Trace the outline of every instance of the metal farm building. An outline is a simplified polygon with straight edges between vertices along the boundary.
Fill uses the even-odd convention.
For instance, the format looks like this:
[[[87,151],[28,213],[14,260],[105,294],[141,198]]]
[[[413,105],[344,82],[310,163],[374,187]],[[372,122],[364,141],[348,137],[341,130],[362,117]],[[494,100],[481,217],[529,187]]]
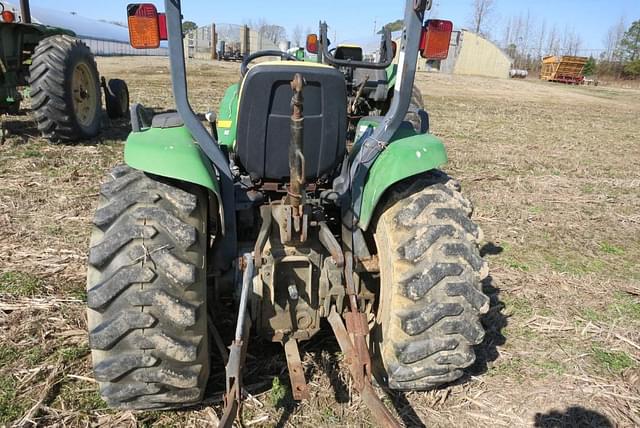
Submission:
[[[509,78],[509,73],[513,60],[495,44],[479,35],[470,31],[463,29],[453,33],[450,47],[449,56],[446,60],[435,62],[419,60],[418,69],[429,71],[438,70],[444,73],[464,75],[473,75],[502,78]]]

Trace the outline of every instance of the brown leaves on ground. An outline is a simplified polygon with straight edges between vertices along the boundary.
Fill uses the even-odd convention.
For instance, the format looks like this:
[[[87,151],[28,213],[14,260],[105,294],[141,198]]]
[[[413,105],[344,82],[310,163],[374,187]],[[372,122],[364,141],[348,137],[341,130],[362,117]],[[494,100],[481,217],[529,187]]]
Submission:
[[[603,87],[580,87],[541,83],[536,80],[504,80],[419,73],[417,80],[431,116],[432,132],[446,140],[450,161],[446,171],[460,180],[476,207],[475,218],[485,230],[483,253],[491,265],[491,277],[484,283],[493,305],[483,321],[488,332],[484,343],[477,348],[478,360],[461,381],[437,390],[421,393],[392,393],[384,400],[407,426],[639,426],[640,422],[640,208],[640,91]],[[91,220],[99,186],[108,169],[122,161],[122,142],[128,131],[126,123],[113,122],[96,141],[74,145],[50,145],[38,138],[32,118],[28,113],[4,119],[11,135],[0,147],[0,426],[15,423],[66,426],[200,426],[214,424],[221,413],[220,392],[225,388],[221,362],[214,366],[205,404],[183,412],[117,412],[107,409],[99,397],[90,369],[84,310],[85,263]],[[245,379],[249,395],[243,412],[246,426],[368,426],[374,423],[351,386],[338,347],[327,330],[301,347],[312,398],[300,404],[292,401],[283,353],[278,345],[252,342]],[[101,74],[127,80],[132,100],[160,110],[172,108],[167,60],[159,58],[99,58]],[[227,85],[239,81],[238,64],[195,62],[189,64],[190,96],[197,112],[216,109]]]

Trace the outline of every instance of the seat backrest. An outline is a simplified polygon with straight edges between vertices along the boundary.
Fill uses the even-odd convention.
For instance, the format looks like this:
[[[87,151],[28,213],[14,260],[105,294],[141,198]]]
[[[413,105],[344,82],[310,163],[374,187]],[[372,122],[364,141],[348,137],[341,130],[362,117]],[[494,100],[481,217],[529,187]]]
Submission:
[[[292,113],[291,100],[293,93],[290,84],[296,73],[300,73],[306,82],[303,92],[304,102],[304,141],[305,173],[307,181],[315,181],[332,173],[343,159],[345,152],[347,123],[346,110],[346,86],[343,74],[331,67],[300,62],[270,62],[253,66],[245,77],[240,92],[236,148],[236,152],[242,166],[253,178],[269,181],[285,181],[289,176],[288,151],[291,137],[290,118]]]
[[[362,48],[358,46],[348,45],[341,45],[336,48],[334,55],[335,59],[359,61],[363,61],[363,52]]]

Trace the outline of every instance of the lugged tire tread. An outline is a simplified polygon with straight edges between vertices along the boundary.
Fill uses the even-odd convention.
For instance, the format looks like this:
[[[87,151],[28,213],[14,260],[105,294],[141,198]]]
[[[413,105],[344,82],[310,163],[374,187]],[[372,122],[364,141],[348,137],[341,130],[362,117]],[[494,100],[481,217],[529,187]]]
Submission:
[[[162,318],[172,323],[178,327],[185,328],[195,325],[197,312],[198,307],[189,303],[183,302],[178,298],[163,290],[156,289],[152,290],[145,290],[135,294],[129,298],[129,303],[133,306],[149,306],[151,314],[158,318]]]
[[[89,336],[89,342],[92,349],[104,350],[109,349],[126,334],[133,330],[140,329],[151,328],[156,321],[152,315],[142,312],[137,312],[127,311],[118,313],[114,317],[104,321],[92,330]]]
[[[120,293],[132,284],[150,282],[156,277],[154,271],[146,267],[135,265],[129,265],[121,268],[108,278],[88,290],[87,297],[87,303],[89,308],[94,309],[99,309],[112,300]]]
[[[198,376],[202,366],[196,365],[179,370],[166,368],[154,369],[139,369],[134,371],[131,375],[132,380],[140,382],[161,383],[177,388],[192,388],[198,386]]]
[[[206,272],[207,194],[194,186],[173,184],[125,166],[118,166],[112,170],[102,188],[90,244],[87,294],[90,344],[92,351],[95,376],[99,383],[102,397],[112,407],[135,409],[150,409],[179,407],[195,403],[201,399],[207,382],[209,365],[206,304]]]
[[[388,197],[386,208],[379,217],[375,236],[381,265],[381,302],[378,313],[379,357],[383,382],[393,389],[408,390],[425,390],[453,381],[463,375],[463,370],[475,361],[473,347],[484,339],[484,331],[480,322],[480,315],[489,311],[489,298],[482,293],[481,282],[488,274],[488,269],[477,248],[483,236],[480,228],[470,220],[473,209],[472,204],[461,195],[459,184],[441,172],[435,171],[399,184]]]

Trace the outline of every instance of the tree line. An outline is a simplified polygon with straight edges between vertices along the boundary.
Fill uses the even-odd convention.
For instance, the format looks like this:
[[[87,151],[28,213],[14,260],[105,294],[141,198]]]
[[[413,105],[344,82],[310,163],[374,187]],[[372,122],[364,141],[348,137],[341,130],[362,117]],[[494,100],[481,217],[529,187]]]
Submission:
[[[603,49],[599,50],[585,49],[584,43],[579,33],[570,24],[560,27],[556,24],[549,24],[544,18],[539,20],[532,16],[529,11],[510,17],[505,22],[500,35],[492,31],[495,27],[495,0],[473,0],[468,26],[473,31],[495,42],[514,60],[514,67],[535,72],[539,71],[542,58],[549,55],[575,55],[590,56],[584,74],[591,75],[611,76],[618,78],[640,78],[640,19],[633,22],[627,27],[623,16],[609,28],[603,41]]]

